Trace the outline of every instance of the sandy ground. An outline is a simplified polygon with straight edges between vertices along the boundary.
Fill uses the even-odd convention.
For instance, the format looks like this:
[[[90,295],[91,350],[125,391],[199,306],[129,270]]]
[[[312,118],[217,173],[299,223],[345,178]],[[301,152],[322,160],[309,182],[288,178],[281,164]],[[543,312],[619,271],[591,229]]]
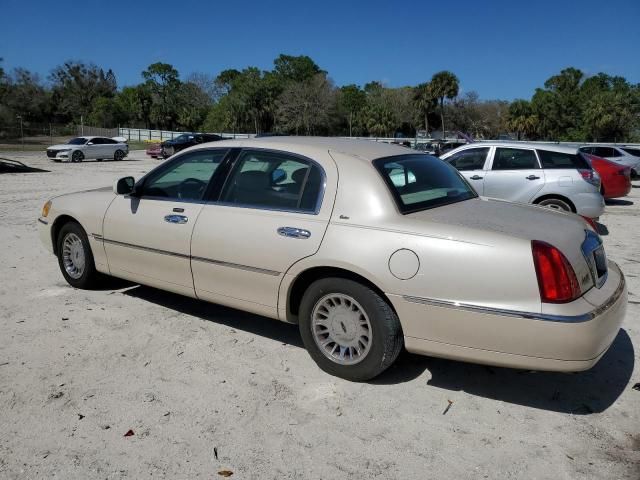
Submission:
[[[0,478],[222,478],[218,472],[230,470],[235,478],[311,478],[494,479],[640,478],[640,392],[631,387],[640,380],[638,346],[640,342],[640,181],[627,199],[611,202],[601,220],[609,232],[604,239],[609,257],[620,263],[628,279],[630,302],[626,321],[612,348],[595,368],[582,374],[529,373],[402,354],[396,365],[372,383],[350,383],[327,375],[317,368],[303,348],[296,327],[140,286],[116,283],[100,291],[76,291],[64,282],[54,257],[41,247],[35,221],[45,200],[54,195],[111,184],[114,178],[127,174],[140,175],[159,163],[135,151],[127,161],[55,165],[36,152],[10,155],[51,172],[0,175],[0,379]]]

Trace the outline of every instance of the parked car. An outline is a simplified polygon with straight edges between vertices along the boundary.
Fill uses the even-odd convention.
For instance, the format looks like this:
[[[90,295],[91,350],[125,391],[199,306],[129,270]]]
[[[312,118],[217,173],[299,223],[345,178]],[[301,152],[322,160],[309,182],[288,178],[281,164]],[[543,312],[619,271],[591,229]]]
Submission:
[[[167,158],[176,153],[189,147],[203,143],[215,141],[223,140],[223,137],[213,134],[189,133],[182,134],[173,139],[162,142],[161,146],[163,158]]]
[[[590,145],[588,146],[584,146],[579,149],[581,152],[597,156],[631,168],[631,178],[634,179],[640,178],[640,147],[634,147],[609,146],[599,145]]]
[[[117,137],[111,138],[96,136],[82,136],[70,139],[66,144],[53,145],[47,148],[47,156],[54,161],[59,162],[63,161],[80,162],[86,159],[94,159],[101,160],[105,159],[122,160],[129,154],[129,148],[125,137]]]
[[[148,155],[152,158],[162,158],[162,147],[160,142],[153,142],[151,143],[150,143],[146,150],[146,154]]]
[[[48,251],[56,254],[63,277],[75,288],[92,288],[102,273],[299,325],[304,345],[320,367],[331,374],[360,382],[376,376],[392,364],[403,347],[414,353],[495,365],[540,370],[576,371],[591,368],[604,354],[616,336],[625,314],[627,295],[624,276],[616,264],[607,260],[601,239],[581,217],[563,212],[479,197],[459,173],[437,158],[389,144],[333,138],[276,137],[220,142],[189,148],[138,179],[123,177],[107,188],[60,196],[47,202],[39,219],[40,235]]]
[[[585,154],[585,156],[589,161],[592,166],[598,173],[601,179],[601,184],[600,191],[605,199],[623,197],[628,195],[632,187],[630,175],[631,168],[613,162],[593,155]]]
[[[536,204],[559,210],[570,211],[589,218],[597,218],[604,212],[604,200],[600,192],[600,178],[585,158],[573,147],[556,145],[503,142],[496,141],[468,144],[440,157],[458,169],[480,195],[517,202]]]

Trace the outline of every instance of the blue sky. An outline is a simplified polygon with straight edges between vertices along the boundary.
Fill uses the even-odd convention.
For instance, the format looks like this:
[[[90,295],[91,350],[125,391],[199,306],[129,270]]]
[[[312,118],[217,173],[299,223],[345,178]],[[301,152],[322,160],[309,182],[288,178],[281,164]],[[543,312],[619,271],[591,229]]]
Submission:
[[[120,86],[139,83],[141,71],[150,63],[161,61],[173,64],[182,75],[197,71],[215,74],[227,68],[242,68],[250,65],[269,70],[278,53],[310,55],[340,85],[378,80],[392,86],[414,85],[429,79],[433,73],[447,68],[459,76],[462,91],[476,90],[482,98],[528,98],[548,77],[568,66],[576,66],[591,75],[600,71],[625,77],[633,83],[640,83],[640,0],[578,1],[561,0],[459,1],[354,2],[329,0],[314,2],[294,1],[224,2],[108,0],[65,1],[1,0],[0,54],[5,69],[22,66],[45,76],[55,66],[69,59],[84,60],[115,71]]]

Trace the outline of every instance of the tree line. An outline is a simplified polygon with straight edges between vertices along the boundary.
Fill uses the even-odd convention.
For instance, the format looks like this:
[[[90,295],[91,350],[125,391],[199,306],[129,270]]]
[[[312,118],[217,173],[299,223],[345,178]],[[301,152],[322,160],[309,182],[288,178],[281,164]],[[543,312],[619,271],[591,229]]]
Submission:
[[[589,77],[576,68],[568,68],[553,76],[534,92],[530,100],[481,100],[473,90],[461,95],[459,81],[454,72],[444,71],[434,74],[430,80],[415,86],[392,88],[374,80],[362,86],[353,84],[337,87],[326,72],[309,57],[280,54],[275,60],[271,71],[252,67],[225,70],[216,75],[199,71],[182,77],[172,65],[160,62],[149,65],[141,74],[141,83],[118,89],[115,73],[90,63],[69,61],[54,68],[45,80],[21,67],[7,73],[0,63],[0,128],[15,125],[17,117],[27,124],[61,123],[94,125],[107,128],[122,126],[192,131],[260,133],[270,132],[302,135],[399,136],[413,137],[417,131],[461,131],[477,138],[495,138],[510,131],[520,139],[583,141],[633,141],[640,136],[640,84],[632,84],[622,77],[600,73]]]

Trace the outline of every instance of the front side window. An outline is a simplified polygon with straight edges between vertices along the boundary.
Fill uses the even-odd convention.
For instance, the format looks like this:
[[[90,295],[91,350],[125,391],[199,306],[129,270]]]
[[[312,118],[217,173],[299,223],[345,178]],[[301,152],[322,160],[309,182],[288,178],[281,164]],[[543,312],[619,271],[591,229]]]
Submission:
[[[489,148],[471,148],[458,152],[445,160],[459,171],[482,170],[483,169]]]
[[[591,168],[587,161],[579,154],[571,154],[567,153],[543,150],[537,150],[538,154],[540,158],[543,168],[548,169],[591,169]]]
[[[105,143],[102,138],[93,138],[89,141],[94,145],[101,145]]]
[[[161,168],[151,173],[143,183],[141,196],[172,200],[195,201],[202,200],[210,180],[226,154],[227,150],[201,150],[182,155],[165,168]]]
[[[68,141],[67,144],[74,145],[83,145],[87,143],[87,139],[82,137],[76,137],[78,138],[74,138]]]
[[[375,160],[373,164],[382,176],[389,189],[390,189],[400,211],[404,214],[448,204],[454,203],[477,197],[477,195],[454,168],[443,161],[434,157],[422,154],[416,155],[411,154],[383,158]]]
[[[522,149],[497,147],[494,157],[492,168],[492,170],[513,170],[534,169],[539,168],[537,159],[533,150],[526,150]]]
[[[246,150],[242,153],[237,160],[232,173],[225,185],[221,197],[222,203],[235,204],[245,207],[260,208],[291,211],[315,212],[320,202],[324,184],[324,176],[320,167],[315,163],[305,159],[279,152]]]

